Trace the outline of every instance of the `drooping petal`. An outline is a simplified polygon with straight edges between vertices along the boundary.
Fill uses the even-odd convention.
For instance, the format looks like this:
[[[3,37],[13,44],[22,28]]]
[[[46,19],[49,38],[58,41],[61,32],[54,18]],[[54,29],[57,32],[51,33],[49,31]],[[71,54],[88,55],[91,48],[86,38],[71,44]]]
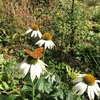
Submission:
[[[22,70],[21,70],[24,78],[27,74],[30,68],[30,65],[29,65],[26,67]]]
[[[93,84],[92,88],[94,92],[97,96],[99,96],[99,92],[98,91]]]
[[[73,86],[73,90],[76,92],[78,92],[79,91],[81,87],[80,84],[75,84],[77,85]]]
[[[90,100],[94,100],[94,92],[92,86],[88,86],[88,96]]]
[[[86,90],[87,89],[87,85],[85,83],[81,83],[82,86],[81,87],[79,93],[78,91],[78,95],[82,95]]]
[[[46,41],[42,39],[38,41],[35,45],[38,45],[40,48],[45,42]]]
[[[82,95],[85,91],[87,87],[87,85],[85,83],[81,82],[77,83],[73,88],[74,91],[75,89],[75,92],[78,92],[78,95]]]
[[[29,29],[24,33],[27,34],[33,31],[32,30],[31,28]]]
[[[56,82],[55,76],[56,75],[53,75],[52,80],[52,85],[55,80]]]
[[[44,78],[46,79],[49,78],[50,75],[48,75]]]
[[[49,66],[42,61],[43,60],[38,60],[39,63],[42,69],[42,72],[47,71],[45,67],[45,66]]]
[[[48,46],[47,42],[48,44],[47,40],[44,44],[44,49],[48,48]]]
[[[26,59],[24,59],[21,63],[17,65],[17,69],[23,70],[21,69],[23,69],[27,66]]]
[[[55,44],[50,40],[47,40],[45,43],[44,48],[47,49],[45,48],[52,49],[53,48]]]
[[[34,38],[37,36],[37,32],[34,30],[31,35],[31,37],[35,37]]]
[[[35,80],[36,74],[36,69],[35,65],[31,65],[30,72],[30,76],[33,83],[34,78]]]
[[[38,30],[37,31],[39,38],[43,37],[42,36],[41,32]]]
[[[100,92],[100,88],[98,84],[96,83],[95,82],[94,86],[97,90],[98,91]]]
[[[51,41],[51,45],[52,43],[51,47],[52,49],[55,45],[53,41]]]
[[[39,79],[42,72],[42,69],[39,63],[37,63],[36,65],[35,63],[36,71],[36,75]]]
[[[45,50],[46,48],[51,49],[51,45],[52,45],[50,40],[48,41],[46,41],[45,44]]]
[[[29,70],[30,66],[26,61],[26,59],[24,59],[21,63],[17,65],[17,67],[21,72],[23,75],[23,77],[25,77]]]

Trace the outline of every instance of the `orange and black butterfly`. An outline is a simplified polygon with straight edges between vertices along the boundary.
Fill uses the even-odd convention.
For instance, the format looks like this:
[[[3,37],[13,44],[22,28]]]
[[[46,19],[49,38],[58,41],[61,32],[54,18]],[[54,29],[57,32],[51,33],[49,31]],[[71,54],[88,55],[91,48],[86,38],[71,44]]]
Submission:
[[[31,56],[31,57],[36,58],[40,58],[42,56],[43,48],[44,47],[40,47],[36,49],[33,51],[33,52],[27,49],[24,49],[24,53],[25,52]]]

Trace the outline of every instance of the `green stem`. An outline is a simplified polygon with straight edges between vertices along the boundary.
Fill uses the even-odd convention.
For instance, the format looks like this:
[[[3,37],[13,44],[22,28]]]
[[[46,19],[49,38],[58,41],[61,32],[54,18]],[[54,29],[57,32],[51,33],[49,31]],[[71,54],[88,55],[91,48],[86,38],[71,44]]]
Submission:
[[[34,80],[32,83],[32,100],[34,100]]]
[[[43,55],[43,62],[44,60],[45,54],[45,50],[44,48]]]
[[[21,92],[16,89],[13,89],[14,91],[15,92],[20,96],[24,99],[22,100],[28,100],[20,93]]]
[[[92,53],[90,53],[91,56],[98,67],[99,69],[99,65],[94,57]]]

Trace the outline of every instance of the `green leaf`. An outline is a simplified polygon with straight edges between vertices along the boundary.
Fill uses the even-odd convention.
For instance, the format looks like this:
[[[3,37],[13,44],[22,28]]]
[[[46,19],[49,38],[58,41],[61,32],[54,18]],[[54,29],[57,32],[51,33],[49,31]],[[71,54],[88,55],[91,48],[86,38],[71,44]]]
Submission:
[[[12,94],[8,96],[7,96],[5,100],[15,100],[16,98],[16,97],[20,96],[16,94]]]
[[[43,90],[44,84],[44,80],[45,79],[41,78],[39,83],[39,87],[38,88],[40,91]]]
[[[44,88],[43,90],[44,86],[44,78],[42,77],[39,79],[38,79],[35,85],[35,89],[38,89],[40,92],[42,90],[43,92]]]
[[[31,89],[31,87],[27,86],[24,85],[21,91],[25,91],[23,92],[27,91],[30,91]]]
[[[59,90],[59,95],[62,100],[63,100],[63,95],[64,95],[62,90],[60,88]]]
[[[44,89],[46,93],[50,93],[52,91],[52,87],[49,83],[45,83],[44,88]]]
[[[10,88],[6,82],[2,81],[2,86],[5,90],[9,90],[9,88]]]
[[[2,53],[0,56],[0,64],[3,64],[4,60],[3,55]]]
[[[0,90],[4,90],[4,87],[3,89],[2,84],[0,84]]]
[[[6,96],[2,94],[0,96],[0,100],[5,100],[5,98]]]
[[[39,100],[41,97],[41,93],[39,93],[35,96],[35,100]]]

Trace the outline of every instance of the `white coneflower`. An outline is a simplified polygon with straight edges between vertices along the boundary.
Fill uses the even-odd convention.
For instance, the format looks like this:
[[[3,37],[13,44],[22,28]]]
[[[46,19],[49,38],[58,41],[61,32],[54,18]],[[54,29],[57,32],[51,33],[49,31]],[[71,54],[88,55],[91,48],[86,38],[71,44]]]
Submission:
[[[49,73],[45,78],[49,80],[47,81],[52,84],[54,83],[55,80],[56,82],[55,75],[53,73]]]
[[[41,40],[40,40],[35,44],[38,45],[40,48],[43,44],[45,49],[49,48],[47,49],[52,49],[55,45],[53,41],[52,42],[52,37],[48,32],[44,34],[43,34],[41,38]]]
[[[87,89],[89,99],[92,100],[94,100],[95,95],[94,95],[95,93],[98,97],[100,94],[100,89],[98,84],[96,83],[100,83],[100,80],[96,80],[94,76],[90,74],[80,74],[72,81],[77,84],[73,87],[73,89],[76,93],[77,92],[78,95],[82,95]]]
[[[40,48],[36,49],[33,53],[29,50],[23,50],[28,54],[30,55],[25,59],[17,66],[20,70],[23,75],[24,78],[26,76],[29,71],[30,73],[30,77],[32,81],[37,77],[40,78],[40,75],[44,73],[44,71],[46,71],[45,65],[46,66],[47,66],[43,61],[39,59],[41,57],[42,53],[41,52],[43,51],[39,51],[43,49]]]
[[[37,24],[33,24],[30,29],[29,29],[24,33],[27,34],[32,33],[31,36],[32,37],[37,37],[37,35],[40,39],[42,35],[40,31],[39,30],[39,26]]]

